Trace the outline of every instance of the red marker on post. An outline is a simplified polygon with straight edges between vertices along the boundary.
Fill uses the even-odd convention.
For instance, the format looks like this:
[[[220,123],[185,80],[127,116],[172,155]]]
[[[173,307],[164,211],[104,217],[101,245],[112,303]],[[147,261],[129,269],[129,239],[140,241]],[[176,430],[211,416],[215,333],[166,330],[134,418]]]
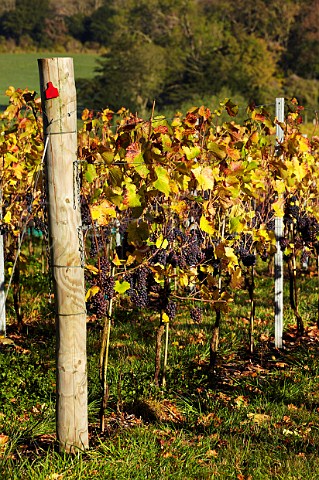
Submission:
[[[47,100],[57,98],[59,95],[58,89],[57,88],[53,86],[52,82],[48,82],[47,84],[47,88],[45,91],[45,97]]]

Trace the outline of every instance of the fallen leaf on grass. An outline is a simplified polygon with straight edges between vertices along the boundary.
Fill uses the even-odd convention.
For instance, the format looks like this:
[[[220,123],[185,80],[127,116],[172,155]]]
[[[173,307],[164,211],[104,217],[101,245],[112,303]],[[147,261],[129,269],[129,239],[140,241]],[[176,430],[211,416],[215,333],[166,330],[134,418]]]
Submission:
[[[9,436],[2,434],[0,434],[0,447],[6,444],[9,440]]]
[[[212,412],[207,415],[201,415],[198,419],[197,424],[200,425],[207,427],[213,424],[216,426],[220,425],[222,423],[221,419],[214,413]]]
[[[206,335],[203,331],[201,331],[196,334],[189,336],[188,341],[188,343],[196,345],[197,344],[203,345],[206,341],[207,340]]]
[[[300,437],[301,436],[297,430],[292,430],[294,431],[287,429],[283,429],[283,435],[289,436],[291,435]]]
[[[227,395],[222,392],[218,392],[218,397],[225,402],[227,402],[231,401],[231,397]]]
[[[235,398],[234,401],[236,408],[246,407],[248,403],[248,399],[242,395]]]
[[[126,347],[126,344],[122,342],[114,342],[116,343],[112,344],[112,347],[115,348],[122,348]]]
[[[13,340],[3,336],[0,336],[0,344],[4,345],[8,345],[15,346],[15,344]]]
[[[259,339],[261,342],[265,342],[269,341],[270,337],[269,336],[265,334],[261,334],[259,337]]]
[[[162,456],[164,458],[168,458],[173,457],[177,458],[178,457],[174,456],[172,452],[167,451],[163,453]]]
[[[252,413],[248,413],[247,416],[249,419],[255,423],[260,424],[270,421],[271,418],[270,415],[264,414]]]
[[[215,450],[211,450],[211,449],[207,451],[205,455],[207,458],[216,457],[218,456],[218,452]]]
[[[275,366],[279,368],[284,368],[288,366],[288,364],[283,362],[277,362],[276,361]]]
[[[52,474],[48,477],[46,477],[46,480],[59,480],[63,478],[63,474],[54,473]]]
[[[283,415],[283,422],[286,423],[291,423],[291,418],[290,417],[285,415],[284,417]]]

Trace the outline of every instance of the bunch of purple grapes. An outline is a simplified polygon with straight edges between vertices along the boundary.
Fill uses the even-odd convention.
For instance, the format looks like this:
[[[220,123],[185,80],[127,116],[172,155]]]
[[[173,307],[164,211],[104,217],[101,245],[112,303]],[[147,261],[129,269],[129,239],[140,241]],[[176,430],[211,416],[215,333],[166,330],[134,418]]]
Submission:
[[[130,283],[130,288],[126,291],[132,302],[136,307],[140,308],[144,308],[149,306],[149,286],[152,275],[151,271],[146,265],[142,265],[135,270],[129,273],[124,276],[124,280]]]
[[[255,265],[256,263],[256,255],[251,253],[244,248],[241,248],[239,252],[239,255],[242,262],[245,267],[250,267]]]
[[[176,242],[181,245],[186,243],[187,241],[187,237],[185,233],[179,228],[178,227],[170,226],[167,231],[166,238],[170,244],[174,244],[172,243]]]
[[[192,320],[196,323],[201,323],[202,319],[202,308],[200,307],[195,307],[190,310],[190,316]]]
[[[98,318],[105,317],[107,314],[108,302],[106,297],[103,291],[101,289],[100,291],[90,298],[90,300],[88,304],[88,310],[92,313],[96,314]]]
[[[5,235],[9,230],[9,228],[7,224],[1,223],[0,224],[0,235]]]
[[[102,257],[100,260],[100,281],[101,285],[100,286],[106,296],[107,299],[111,299],[115,296],[114,285],[115,285],[115,281],[114,277],[110,274],[110,271],[111,265],[109,261],[106,257]]]
[[[205,260],[205,254],[203,250],[203,239],[199,232],[192,230],[188,235],[177,228],[172,228],[167,235],[167,239],[171,246],[171,249],[167,257],[166,262],[174,267],[186,268],[195,266]]]
[[[167,304],[164,310],[164,311],[168,316],[170,320],[174,320],[175,317],[177,312],[177,304],[171,300],[168,300]]]
[[[90,248],[89,255],[92,259],[93,258],[97,256],[99,251],[103,248],[102,240],[101,240],[100,236],[93,234],[90,239],[91,243],[90,244]]]
[[[87,200],[83,195],[81,195],[80,204],[81,214],[82,226],[85,228],[89,228],[92,224],[92,219],[88,201]]]
[[[305,215],[298,217],[297,224],[297,232],[300,233],[302,240],[306,243],[310,243],[315,242],[317,241],[317,237],[319,233],[319,224],[315,217]]]
[[[161,249],[157,249],[153,255],[151,257],[149,261],[149,264],[154,265],[159,264],[165,267],[166,266],[168,254],[166,250],[159,248]]]
[[[190,242],[189,242],[185,249],[183,251],[182,255],[184,256],[186,264],[189,266],[195,266],[202,262],[205,258],[205,255],[199,243],[197,238]]]

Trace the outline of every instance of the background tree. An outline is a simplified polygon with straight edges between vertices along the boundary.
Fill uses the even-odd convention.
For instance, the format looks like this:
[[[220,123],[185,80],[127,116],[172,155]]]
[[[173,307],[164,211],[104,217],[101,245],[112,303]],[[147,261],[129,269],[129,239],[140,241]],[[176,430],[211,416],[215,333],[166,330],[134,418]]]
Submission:
[[[285,61],[286,73],[292,72],[305,78],[314,79],[319,79],[319,31],[318,27],[319,21],[319,0],[312,0],[311,2],[303,1],[297,18],[293,28],[291,28],[286,52],[285,53]]]
[[[104,33],[108,51],[101,59],[97,77],[90,83],[80,83],[80,98],[85,89],[93,105],[99,108],[107,105],[113,108],[124,106],[140,112],[151,106],[153,98],[161,110],[168,108],[179,108],[181,104],[194,98],[218,95],[226,87],[231,95],[238,93],[259,102],[274,96],[279,90],[281,86],[278,73],[278,54],[276,48],[271,48],[261,34],[268,31],[268,22],[263,29],[241,16],[236,17],[229,8],[223,11],[224,1],[202,2],[197,0],[175,1],[163,0],[159,2],[151,1],[122,0],[117,2],[108,3],[108,7],[99,9],[93,16],[99,16],[98,26],[111,25]],[[272,34],[269,28],[268,38]],[[248,2],[251,8],[253,2]]]
[[[30,0],[26,2],[23,0],[16,0],[16,9],[5,12],[1,18],[0,29],[0,34],[8,38],[14,38],[18,44],[23,44],[23,40],[26,36],[30,38],[38,44],[46,44],[45,21],[51,11],[50,9],[49,0]]]
[[[163,112],[176,110],[191,102],[201,103],[201,99],[209,100],[224,95],[262,103],[272,101],[276,95],[295,96],[306,106],[316,108],[318,95],[319,55],[319,0],[192,0],[63,0],[31,0],[27,3],[23,0],[16,0],[0,17],[0,36],[15,41],[19,48],[47,48],[53,50],[90,48],[103,55],[93,81],[81,80],[77,82],[79,101],[82,105],[98,108],[109,106],[116,109],[124,106],[141,113],[152,106],[154,98],[158,108]],[[3,46],[6,40],[0,39]]]
[[[158,92],[161,91],[166,75],[166,51],[160,46],[155,44],[149,39],[144,36],[141,32],[137,32],[133,37],[129,34],[124,34],[122,38],[117,50],[111,48],[109,52],[103,55],[101,61],[101,72],[96,78],[94,85],[98,90],[98,94],[95,102],[98,101],[100,108],[107,106],[114,109],[124,106],[132,111],[136,110],[142,115],[146,113],[146,109],[151,105]]]

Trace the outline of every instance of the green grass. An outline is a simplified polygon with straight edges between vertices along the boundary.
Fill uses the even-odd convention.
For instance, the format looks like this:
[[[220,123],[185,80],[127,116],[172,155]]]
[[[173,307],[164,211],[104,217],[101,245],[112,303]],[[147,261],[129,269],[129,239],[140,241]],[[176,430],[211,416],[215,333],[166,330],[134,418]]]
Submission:
[[[35,259],[29,261],[28,276],[22,275],[22,293],[26,325],[23,332],[19,332],[14,324],[10,298],[8,304],[8,315],[12,319],[7,332],[15,345],[0,345],[0,435],[7,435],[7,440],[0,448],[0,477],[4,480],[102,479],[133,480],[153,479],[290,480],[312,480],[319,477],[319,464],[317,450],[319,439],[319,365],[318,358],[319,336],[315,325],[317,304],[317,281],[308,274],[299,276],[300,312],[308,326],[308,334],[301,338],[296,335],[293,316],[288,305],[287,281],[285,284],[285,348],[280,352],[273,346],[273,280],[263,273],[256,278],[256,350],[254,354],[248,353],[248,325],[249,305],[247,291],[238,291],[231,312],[222,318],[220,349],[215,374],[208,373],[209,350],[208,345],[214,319],[207,309],[202,324],[193,324],[189,317],[189,306],[184,304],[170,328],[169,357],[166,388],[156,388],[153,381],[155,336],[158,323],[158,317],[118,306],[115,311],[111,339],[108,379],[110,392],[105,433],[100,433],[98,426],[100,390],[97,370],[102,323],[92,317],[88,323],[89,419],[90,429],[90,451],[73,456],[60,454],[55,443],[55,394],[54,325],[52,305],[47,305],[48,283],[38,271],[39,264]]]
[[[36,53],[0,53],[0,68],[1,72],[0,85],[0,105],[4,106],[8,105],[8,98],[4,93],[10,85],[16,88],[34,90],[39,92],[39,76],[37,60],[41,58],[64,57],[72,57],[74,61],[74,69],[75,81],[79,78],[91,78],[95,75],[94,70],[96,66],[96,61],[99,55],[87,53],[62,53],[52,53],[40,52]]]

